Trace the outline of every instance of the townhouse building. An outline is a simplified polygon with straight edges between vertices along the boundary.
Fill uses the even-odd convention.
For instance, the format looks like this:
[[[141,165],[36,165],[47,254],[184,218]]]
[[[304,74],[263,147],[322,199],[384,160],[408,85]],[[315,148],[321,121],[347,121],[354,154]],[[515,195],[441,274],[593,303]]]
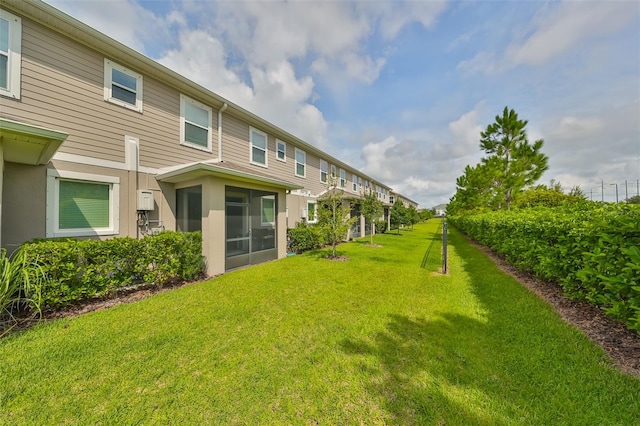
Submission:
[[[396,200],[400,200],[403,204],[405,208],[412,206],[417,209],[419,204],[418,203],[399,193],[392,191],[391,190],[389,201],[392,205]]]
[[[243,108],[39,0],[0,0],[0,244],[10,252],[26,241],[36,238],[76,237],[85,238],[142,237],[162,230],[203,231],[203,250],[209,275],[286,256],[286,230],[301,221],[317,221],[318,198],[327,190],[327,182],[334,176],[352,215],[359,217],[349,236],[362,236],[368,225],[359,212],[359,202],[366,191],[375,191],[385,206],[385,218],[390,217],[391,188]]]

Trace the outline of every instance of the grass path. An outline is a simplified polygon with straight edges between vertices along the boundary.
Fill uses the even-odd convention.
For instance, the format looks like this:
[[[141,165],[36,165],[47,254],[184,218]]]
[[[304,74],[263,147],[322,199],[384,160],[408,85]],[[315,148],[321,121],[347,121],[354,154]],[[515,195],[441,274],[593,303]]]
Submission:
[[[497,425],[542,424],[634,424],[640,416],[640,380],[621,374],[609,364],[602,350],[559,319],[555,312],[495,265],[454,231],[450,235],[450,276],[435,273],[439,263],[432,255],[421,269],[427,247],[438,226],[434,220],[411,231],[375,236],[379,248],[367,247],[368,239],[340,246],[340,252],[351,259],[345,263],[323,260],[323,252],[308,253],[225,274],[221,277],[129,304],[75,318],[51,322],[0,340],[0,424],[478,424]]]

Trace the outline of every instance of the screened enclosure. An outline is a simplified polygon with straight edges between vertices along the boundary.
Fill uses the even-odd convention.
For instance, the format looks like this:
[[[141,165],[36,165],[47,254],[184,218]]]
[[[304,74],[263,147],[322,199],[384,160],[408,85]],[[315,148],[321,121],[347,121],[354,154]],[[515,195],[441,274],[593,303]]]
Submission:
[[[225,266],[227,270],[251,264],[259,263],[277,258],[276,236],[277,232],[277,196],[276,192],[271,192],[227,186],[225,190],[226,234],[226,259]]]

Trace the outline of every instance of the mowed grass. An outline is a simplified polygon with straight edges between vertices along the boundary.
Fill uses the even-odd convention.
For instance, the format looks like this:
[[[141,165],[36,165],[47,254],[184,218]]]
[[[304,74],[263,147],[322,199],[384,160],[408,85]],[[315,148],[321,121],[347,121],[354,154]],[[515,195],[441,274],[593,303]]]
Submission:
[[[562,322],[552,310],[514,280],[500,272],[489,259],[451,230],[449,276],[435,272],[440,263],[429,260],[426,269],[420,267],[438,224],[431,221],[410,231],[375,236],[380,248],[368,247],[368,239],[339,246],[341,254],[350,257],[346,263],[325,260],[323,251],[296,256],[225,274],[221,277],[125,305],[75,318],[46,323],[0,340],[0,423],[11,424],[448,424],[527,425],[532,424],[633,425],[640,419],[640,380],[622,374],[612,367],[602,351],[577,331]]]

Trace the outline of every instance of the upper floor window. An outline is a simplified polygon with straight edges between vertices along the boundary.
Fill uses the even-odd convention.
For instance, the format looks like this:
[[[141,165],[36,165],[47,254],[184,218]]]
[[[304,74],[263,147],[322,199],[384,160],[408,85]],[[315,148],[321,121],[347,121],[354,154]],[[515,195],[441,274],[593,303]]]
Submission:
[[[276,157],[278,160],[286,162],[286,143],[277,139],[276,140]]]
[[[207,106],[185,96],[181,94],[181,144],[205,151],[211,152],[212,148],[212,109]]]
[[[295,151],[295,172],[296,176],[305,177],[306,177],[306,153],[303,151],[296,148]]]
[[[337,174],[337,170],[335,165],[331,165],[331,177],[335,179]]]
[[[142,112],[142,88],[143,80],[141,75],[111,61],[105,58],[104,75],[104,96],[105,100],[124,107],[140,112]]]
[[[21,57],[21,18],[13,15],[3,10],[0,10],[0,95],[11,97],[15,99],[20,99]]]
[[[320,160],[320,181],[323,183],[327,183],[328,177],[328,165],[327,161],[323,160]]]
[[[259,130],[250,127],[250,143],[251,147],[250,158],[250,163],[266,167],[268,165],[267,160],[267,134]]]
[[[354,192],[357,191],[357,186],[358,176],[355,174],[353,174],[352,177],[352,189]]]
[[[362,178],[360,177],[358,177],[358,187],[361,188],[362,188]]]
[[[345,188],[346,186],[346,174],[345,170],[341,169],[340,170],[340,186],[341,188]]]

